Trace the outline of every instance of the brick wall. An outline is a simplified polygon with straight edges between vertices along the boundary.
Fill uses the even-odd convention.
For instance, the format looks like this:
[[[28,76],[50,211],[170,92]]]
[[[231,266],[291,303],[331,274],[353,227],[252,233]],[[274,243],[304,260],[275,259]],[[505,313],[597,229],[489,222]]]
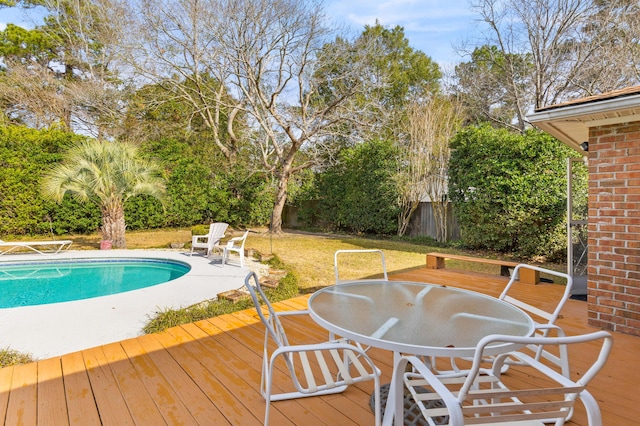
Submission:
[[[588,276],[588,323],[596,327],[640,336],[640,122],[589,128],[589,214],[588,229],[589,233]]]

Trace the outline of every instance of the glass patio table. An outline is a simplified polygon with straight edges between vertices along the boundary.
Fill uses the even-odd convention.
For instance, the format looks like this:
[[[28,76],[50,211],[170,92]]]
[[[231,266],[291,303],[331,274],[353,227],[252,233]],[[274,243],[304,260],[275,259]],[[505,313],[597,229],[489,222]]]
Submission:
[[[492,334],[503,334],[519,336],[530,336],[534,331],[533,319],[522,310],[508,303],[487,295],[453,287],[413,282],[360,280],[327,287],[314,293],[307,302],[310,315],[319,325],[333,333],[360,343],[396,352],[430,356],[459,357],[473,356],[476,345],[482,337]],[[488,347],[485,355],[495,355],[513,350],[513,345],[500,344]]]
[[[506,302],[490,296],[458,288],[416,282],[359,280],[326,287],[314,293],[308,300],[308,308],[311,318],[322,327],[339,336],[370,346],[392,351],[394,355],[401,353],[438,357],[470,357],[474,355],[476,344],[484,337],[491,334],[502,334],[520,336],[531,336],[534,331],[534,323],[530,316],[520,309]],[[484,355],[496,355],[518,349],[516,345],[500,343],[486,348]],[[385,423],[389,423],[393,407],[389,406],[393,399],[390,394],[385,412]]]

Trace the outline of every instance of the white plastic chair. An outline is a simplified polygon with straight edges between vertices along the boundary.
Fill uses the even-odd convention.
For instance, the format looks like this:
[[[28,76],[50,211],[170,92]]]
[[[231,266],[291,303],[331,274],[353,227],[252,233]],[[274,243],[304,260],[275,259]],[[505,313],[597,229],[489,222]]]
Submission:
[[[387,281],[388,279],[385,257],[383,252],[378,249],[347,249],[345,250],[337,250],[334,255],[334,266],[335,280],[336,284],[347,281],[348,280],[341,280],[339,276],[339,259],[340,255],[351,254],[378,253],[380,255],[381,267],[380,271],[382,272],[383,277],[381,280]]]
[[[308,310],[298,311],[276,312],[263,292],[256,274],[252,272],[245,277],[245,286],[251,296],[257,312],[266,329],[265,334],[261,386],[261,393],[266,401],[264,425],[268,424],[271,401],[276,401],[331,394],[343,392],[349,385],[370,380],[374,380],[375,424],[380,426],[380,371],[361,348],[341,341],[332,341],[311,344],[291,345],[288,340],[280,317],[308,314]],[[273,373],[277,360],[284,361],[295,390],[289,392],[273,393]],[[271,339],[277,345],[276,349],[269,353]],[[261,307],[259,298],[262,300],[268,312],[266,316]]]
[[[226,264],[229,257],[229,252],[235,252],[239,254],[240,258],[240,267],[244,267],[244,248],[247,236],[248,236],[249,230],[248,230],[240,237],[236,237],[232,238],[227,241],[226,245],[216,245],[215,248],[223,251],[222,265]]]
[[[205,235],[193,235],[190,256],[191,256],[196,248],[203,248],[207,250],[205,256],[208,257],[213,249],[215,245],[219,244],[220,240],[225,237],[225,232],[229,225],[226,223],[219,222],[215,223],[211,223],[209,228],[209,232]]]
[[[403,387],[407,387],[429,425],[435,425],[448,417],[447,425],[454,426],[477,424],[541,425],[545,423],[553,423],[557,426],[563,425],[571,415],[576,400],[580,399],[586,409],[589,426],[602,426],[601,414],[596,400],[585,388],[605,364],[612,346],[612,336],[603,330],[589,334],[566,337],[520,337],[493,335],[483,338],[477,345],[471,368],[458,376],[438,376],[416,356],[404,356],[397,360],[394,366],[394,385],[393,394],[396,410],[394,417],[396,426],[403,425]],[[575,382],[529,355],[518,351],[496,357],[492,369],[480,368],[483,362],[483,352],[486,346],[496,342],[508,342],[517,344],[542,346],[577,344],[601,340],[601,347],[597,358]],[[537,379],[530,382],[512,381],[518,386],[508,387],[501,379],[501,367],[507,356],[518,360],[523,372]]]

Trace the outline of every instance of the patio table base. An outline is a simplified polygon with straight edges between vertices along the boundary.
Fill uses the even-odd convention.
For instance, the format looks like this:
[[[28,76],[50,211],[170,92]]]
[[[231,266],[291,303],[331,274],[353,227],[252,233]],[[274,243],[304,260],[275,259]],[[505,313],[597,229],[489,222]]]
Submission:
[[[404,426],[428,426],[427,420],[423,417],[419,407],[417,405],[413,399],[412,395],[405,388],[404,403]],[[383,415],[385,409],[388,397],[389,396],[390,384],[383,384],[380,388],[381,393],[380,398],[382,413]],[[446,425],[449,421],[449,416],[441,416],[443,417],[431,419],[438,425]],[[441,400],[435,400],[428,405],[431,407],[445,407]],[[375,405],[375,398],[373,393],[370,399],[370,406],[373,412]],[[420,393],[427,393],[432,391],[418,386],[416,389],[420,391]]]

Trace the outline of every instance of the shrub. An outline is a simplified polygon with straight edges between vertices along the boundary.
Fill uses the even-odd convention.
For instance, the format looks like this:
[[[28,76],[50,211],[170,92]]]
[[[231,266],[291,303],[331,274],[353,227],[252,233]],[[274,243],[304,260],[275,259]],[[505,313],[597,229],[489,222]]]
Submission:
[[[250,298],[244,298],[234,302],[225,299],[211,300],[181,309],[170,309],[166,308],[159,311],[151,318],[143,328],[143,332],[148,334],[162,331],[168,328],[225,314],[247,309],[254,306]],[[299,294],[298,281],[297,275],[291,271],[286,266],[276,255],[266,263],[273,267],[280,269],[288,270],[287,274],[280,282],[276,288],[264,288],[265,294],[272,303],[292,298]]]
[[[318,177],[318,210],[322,220],[333,224],[338,229],[360,233],[383,234],[394,234],[397,230],[397,222],[399,210],[397,199],[397,193],[393,176],[397,168],[397,154],[396,149],[391,142],[376,140],[348,148],[341,153],[339,164],[329,169]]]
[[[469,127],[458,133],[452,142],[452,153],[449,170],[449,196],[454,204],[454,211],[461,228],[461,238],[467,247],[475,249],[487,249],[505,253],[510,252],[523,257],[552,256],[562,249],[566,249],[566,238],[564,231],[566,211],[566,158],[578,154],[550,136],[535,130],[528,131],[524,135],[512,133],[504,129],[494,129],[488,126],[478,127]]]
[[[24,353],[14,350],[8,348],[0,349],[0,368],[16,365],[28,363],[35,361],[31,354]]]
[[[100,212],[95,208],[88,208],[81,206],[72,198],[65,199],[62,206],[58,206],[54,203],[43,199],[40,193],[42,172],[60,160],[66,149],[84,137],[55,129],[37,130],[21,126],[0,126],[0,200],[0,215],[3,219],[0,223],[0,235],[31,235],[51,232],[57,234],[72,232],[86,233],[95,231],[100,219]]]

